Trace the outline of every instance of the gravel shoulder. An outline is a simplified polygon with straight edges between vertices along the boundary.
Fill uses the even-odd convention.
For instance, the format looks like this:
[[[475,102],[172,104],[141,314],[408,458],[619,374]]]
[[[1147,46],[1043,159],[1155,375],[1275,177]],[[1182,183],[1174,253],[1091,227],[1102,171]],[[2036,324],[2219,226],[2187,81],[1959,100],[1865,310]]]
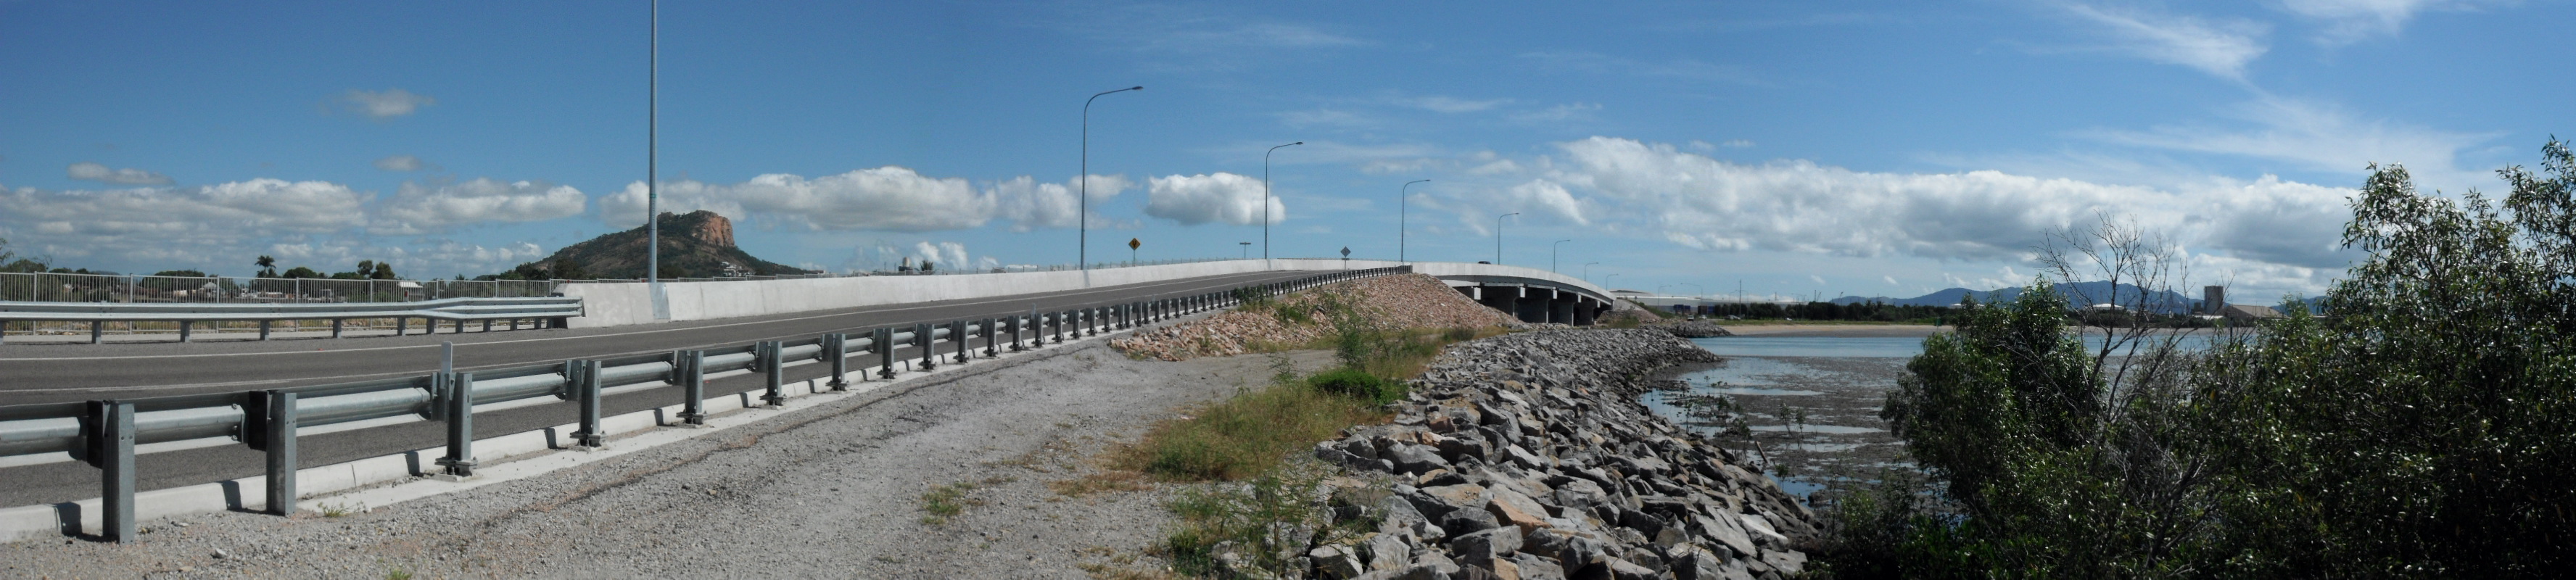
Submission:
[[[909,382],[816,408],[787,412],[755,424],[548,475],[369,510],[323,498],[306,500],[313,509],[357,508],[344,517],[215,514],[142,522],[148,530],[139,544],[122,546],[81,541],[26,541],[0,546],[0,577],[384,577],[397,570],[419,577],[858,577],[1085,578],[1081,565],[1142,551],[1164,532],[1169,485],[1068,496],[1050,486],[1099,472],[1092,459],[1115,442],[1131,440],[1153,422],[1269,379],[1274,359],[1269,356],[1207,357],[1178,362],[1132,360],[1098,343],[981,363],[968,373]],[[943,486],[957,491],[958,514],[932,522],[923,495]],[[1303,373],[1328,366],[1330,353],[1311,351],[1286,355]]]

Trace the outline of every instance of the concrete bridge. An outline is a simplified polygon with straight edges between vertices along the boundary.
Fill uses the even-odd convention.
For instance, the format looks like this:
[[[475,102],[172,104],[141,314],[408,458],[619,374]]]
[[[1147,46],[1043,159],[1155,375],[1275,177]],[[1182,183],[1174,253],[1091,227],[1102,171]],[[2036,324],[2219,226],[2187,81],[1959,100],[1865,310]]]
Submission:
[[[1037,293],[1079,293],[1110,287],[1268,272],[1318,272],[1412,265],[1415,272],[1440,278],[1472,299],[1533,323],[1591,324],[1594,316],[1613,307],[1614,301],[1608,289],[1542,269],[1476,263],[1317,259],[1253,259],[1093,269],[1086,285],[1082,271],[1062,271],[764,280],[736,280],[665,283],[668,318],[658,320],[646,286],[638,283],[579,284],[562,287],[563,295],[583,298],[587,315],[570,319],[571,328],[583,328],[765,316],[875,306],[989,298]]]

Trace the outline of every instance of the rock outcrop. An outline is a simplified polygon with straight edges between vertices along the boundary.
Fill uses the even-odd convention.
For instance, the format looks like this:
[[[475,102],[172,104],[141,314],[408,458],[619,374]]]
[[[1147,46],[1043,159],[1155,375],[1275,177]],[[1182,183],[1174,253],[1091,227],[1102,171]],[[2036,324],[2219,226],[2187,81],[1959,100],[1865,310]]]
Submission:
[[[1715,356],[1665,332],[1653,330],[1568,330],[1507,335],[1454,345],[1418,379],[1392,424],[1352,428],[1342,439],[1317,444],[1315,456],[1350,470],[1385,473],[1393,483],[1339,491],[1337,518],[1376,522],[1374,532],[1325,539],[1305,554],[1305,570],[1320,578],[1704,579],[1785,577],[1802,570],[1806,556],[1791,546],[1818,532],[1813,515],[1765,476],[1746,468],[1729,452],[1666,422],[1635,401],[1652,371],[1673,363],[1715,361]]]
[[[730,219],[710,211],[701,210],[683,214],[663,213],[658,219],[660,230],[660,275],[666,278],[724,276],[730,271],[750,275],[806,274],[814,271],[761,260],[736,247]],[[628,279],[645,277],[647,229],[640,226],[633,229],[606,234],[561,249],[545,259],[523,264],[514,270],[524,275],[541,273],[552,276],[565,272],[578,272],[581,278]]]

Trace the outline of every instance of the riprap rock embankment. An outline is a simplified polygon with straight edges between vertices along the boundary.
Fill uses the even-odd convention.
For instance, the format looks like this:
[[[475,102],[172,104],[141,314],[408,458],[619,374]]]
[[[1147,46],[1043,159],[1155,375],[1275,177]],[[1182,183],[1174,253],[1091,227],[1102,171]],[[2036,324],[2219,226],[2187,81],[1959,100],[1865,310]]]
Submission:
[[[1375,533],[1328,538],[1305,555],[1317,575],[1332,578],[1677,578],[1763,578],[1794,574],[1806,560],[1791,544],[1816,532],[1814,517],[1767,477],[1741,467],[1735,455],[1657,417],[1637,401],[1655,370],[1676,363],[1714,361],[1715,356],[1665,332],[1652,330],[1568,330],[1512,334],[1454,345],[1418,379],[1393,424],[1352,428],[1343,439],[1317,444],[1316,456],[1349,469],[1389,474],[1395,483],[1344,490],[1336,518],[1375,518]]]

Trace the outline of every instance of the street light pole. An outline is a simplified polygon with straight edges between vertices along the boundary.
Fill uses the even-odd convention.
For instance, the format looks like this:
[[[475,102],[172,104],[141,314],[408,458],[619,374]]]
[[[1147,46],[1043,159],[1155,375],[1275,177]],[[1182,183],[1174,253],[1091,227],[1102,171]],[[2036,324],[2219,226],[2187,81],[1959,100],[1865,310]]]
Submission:
[[[1519,215],[1518,211],[1497,216],[1497,226],[1495,231],[1496,239],[1496,257],[1494,261],[1494,265],[1502,265],[1502,226],[1503,218],[1512,216]]]
[[[1243,253],[1243,259],[1248,259],[1248,249],[1252,242],[1246,241],[1238,242],[1242,247]]]
[[[1399,236],[1399,263],[1405,263],[1405,241],[1407,230],[1406,222],[1407,208],[1409,204],[1409,186],[1415,183],[1430,182],[1430,178],[1406,182],[1400,189],[1399,201],[1400,207]]]
[[[1078,261],[1083,273],[1084,286],[1089,287],[1087,252],[1087,184],[1088,180],[1087,161],[1087,119],[1088,109],[1099,96],[1127,91],[1140,91],[1142,86],[1134,86],[1129,88],[1104,91],[1091,96],[1085,103],[1082,115],[1081,146],[1081,166],[1078,174],[1079,194],[1077,209],[1079,227],[1078,242]]]
[[[1616,273],[1609,273],[1611,274],[1606,274],[1602,283],[1604,288],[1609,288],[1610,286],[1609,280],[1619,274]]]
[[[1262,203],[1263,215],[1263,237],[1262,244],[1264,248],[1266,265],[1271,258],[1269,229],[1270,221],[1269,203],[1270,195],[1270,156],[1276,149],[1291,146],[1302,145],[1302,141],[1272,147],[1266,151],[1264,158],[1263,199]]]
[[[1557,268],[1558,263],[1557,258],[1557,249],[1559,244],[1572,241],[1571,239],[1554,241],[1551,245],[1551,273],[1558,273]]]
[[[1600,263],[1601,262],[1588,262],[1583,265],[1583,279],[1589,282],[1588,271],[1588,266]]]
[[[647,259],[648,291],[655,320],[669,319],[668,303],[658,276],[658,147],[658,0],[651,2],[651,11],[648,65],[648,171],[647,188],[648,254]]]

